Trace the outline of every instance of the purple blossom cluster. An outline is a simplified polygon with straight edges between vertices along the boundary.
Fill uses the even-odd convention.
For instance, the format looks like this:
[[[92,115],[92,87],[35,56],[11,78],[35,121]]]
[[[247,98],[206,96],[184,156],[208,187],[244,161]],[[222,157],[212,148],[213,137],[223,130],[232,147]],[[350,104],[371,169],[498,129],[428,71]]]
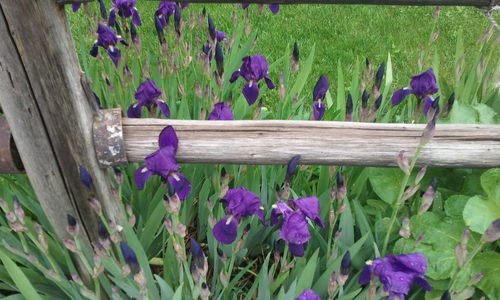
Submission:
[[[145,158],[145,165],[137,169],[135,173],[135,182],[139,190],[143,189],[146,182],[151,176],[156,175],[161,177],[164,181],[168,183],[170,188],[177,194],[180,200],[185,200],[191,192],[191,184],[183,174],[178,171],[182,168],[177,163],[175,156],[178,148],[178,138],[174,129],[172,126],[167,126],[160,133],[158,142],[159,144],[159,149]]]
[[[424,104],[423,111],[426,116],[431,108],[436,101],[433,95],[439,91],[437,84],[436,78],[432,68],[423,73],[413,76],[410,83],[410,87],[406,87],[396,91],[392,97],[392,105],[398,105],[411,94],[415,95],[419,102],[423,100]]]

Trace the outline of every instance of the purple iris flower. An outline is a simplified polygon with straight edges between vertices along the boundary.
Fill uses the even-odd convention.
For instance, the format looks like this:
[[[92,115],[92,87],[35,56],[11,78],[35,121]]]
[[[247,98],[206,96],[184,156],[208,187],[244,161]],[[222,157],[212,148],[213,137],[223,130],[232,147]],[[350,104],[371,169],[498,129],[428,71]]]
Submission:
[[[178,139],[174,129],[172,126],[166,126],[159,135],[159,145],[160,149],[149,155],[145,159],[145,165],[136,170],[134,179],[139,190],[143,189],[146,181],[153,175],[157,175],[167,180],[179,197],[180,200],[185,200],[191,192],[191,185],[184,175],[177,171],[182,167],[177,165],[175,157],[178,147]]]
[[[234,120],[234,116],[231,110],[226,104],[226,102],[219,102],[214,105],[214,109],[213,110],[210,114],[208,118],[208,120]]]
[[[257,54],[253,56],[247,56],[242,59],[243,63],[239,70],[234,72],[231,76],[230,81],[232,84],[240,76],[244,78],[247,81],[243,88],[243,93],[249,105],[252,105],[257,99],[259,95],[259,89],[258,80],[265,79],[268,89],[274,89],[275,87],[273,83],[268,74],[268,62],[261,54]]]
[[[159,19],[163,29],[164,28],[165,28],[167,23],[170,16],[174,14],[176,7],[176,3],[171,1],[164,1],[159,4],[157,11],[156,10],[155,15],[158,16],[158,20]]]
[[[235,188],[233,189],[229,189],[224,197],[220,201],[227,204],[225,209],[228,215],[227,215],[214,225],[213,232],[214,236],[220,243],[227,244],[234,242],[237,236],[237,226],[241,219],[255,214],[262,221],[263,225],[265,222],[262,205],[260,198],[252,192],[244,188]]]
[[[141,26],[141,22],[140,17],[136,8],[135,5],[137,2],[137,0],[112,0],[112,8],[110,11],[108,22],[108,26],[115,26],[116,14],[118,10],[118,16],[128,18],[132,16],[132,23],[137,26]]]
[[[269,4],[269,6],[268,6],[270,10],[273,14],[277,14],[279,12],[280,8],[279,4]],[[250,5],[247,3],[242,3],[242,8],[245,9]]]
[[[360,276],[359,283],[363,285],[368,284],[371,280],[372,276],[377,276],[382,284],[384,285],[384,290],[390,293],[389,299],[394,299],[403,300],[408,293],[412,284],[417,282],[425,291],[430,291],[431,287],[425,278],[425,274],[427,270],[427,261],[425,256],[421,253],[411,253],[413,254],[393,255],[389,255],[384,258],[377,258],[373,261],[369,261]]]
[[[433,101],[431,96],[438,92],[439,88],[438,88],[434,72],[433,72],[432,68],[425,72],[412,77],[410,84],[411,87],[406,87],[396,91],[392,97],[392,104],[397,105],[402,102],[405,98],[411,94],[413,94],[420,100],[426,98],[426,100],[431,102]],[[430,98],[429,101],[427,98]]]
[[[127,46],[128,45],[121,37],[116,35],[116,32],[112,29],[102,24],[99,24],[97,32],[98,38],[91,50],[90,53],[92,56],[96,57],[98,53],[98,48],[99,46],[105,49],[115,65],[117,67],[119,60],[121,56],[120,52],[118,48],[116,48],[116,44],[119,42]]]
[[[328,77],[327,79],[326,75],[321,75],[316,84],[313,91],[313,112],[314,120],[321,120],[323,117],[325,113],[326,109],[326,103],[324,102],[329,86]]]
[[[162,93],[153,80],[147,78],[147,81],[143,82],[139,87],[134,96],[137,102],[131,105],[128,109],[127,114],[129,118],[140,118],[141,116],[142,107],[145,106],[149,109],[153,106],[157,106],[168,119],[170,116],[170,111],[168,105],[163,101],[157,99]]]
[[[279,215],[283,215],[283,222],[280,231],[280,238],[286,241],[292,254],[295,256],[300,257],[304,255],[305,247],[311,236],[308,226],[307,218],[309,218],[322,228],[325,226],[320,215],[319,199],[315,196],[288,201],[295,209],[290,208],[285,202],[281,201],[274,205],[271,214],[270,224],[273,225],[277,224]]]
[[[72,8],[73,12],[74,12],[78,11],[81,6],[81,3],[74,3],[76,4],[72,4]]]
[[[321,300],[321,298],[317,293],[310,289],[305,289],[302,294],[298,295],[300,296],[295,299],[296,300]]]

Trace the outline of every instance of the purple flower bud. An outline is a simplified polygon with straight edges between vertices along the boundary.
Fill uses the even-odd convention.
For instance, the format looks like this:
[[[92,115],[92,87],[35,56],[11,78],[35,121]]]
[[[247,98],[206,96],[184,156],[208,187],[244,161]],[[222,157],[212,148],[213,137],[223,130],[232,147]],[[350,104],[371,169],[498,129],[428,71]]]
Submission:
[[[292,56],[294,61],[298,63],[299,61],[299,57],[300,53],[297,41],[296,42],[295,40],[294,45]]]
[[[377,90],[381,90],[380,89],[382,82],[383,77],[385,73],[385,62],[382,62],[382,63],[377,71],[375,78],[375,86],[374,86]]]
[[[24,224],[25,214],[24,210],[21,205],[21,204],[18,199],[17,196],[13,196],[13,203],[14,213],[17,219],[23,224]]]
[[[99,238],[103,241],[109,239],[109,233],[105,225],[99,217],[98,220],[98,224],[97,229]]]
[[[451,300],[451,295],[449,291],[448,290],[444,292],[441,297],[440,300]]]
[[[325,97],[329,87],[328,77],[327,79],[326,75],[321,75],[316,84],[313,91],[313,100],[315,101],[324,100]]]
[[[164,31],[164,27],[162,24],[160,17],[157,15],[155,15],[155,27],[160,44],[163,45],[166,43]]]
[[[368,104],[368,102],[370,95],[367,93],[366,88],[363,92],[362,97],[362,108],[367,108]]]
[[[106,20],[107,18],[107,10],[103,1],[104,0],[98,0],[100,9],[101,17],[102,19]]]
[[[213,20],[209,14],[208,16],[208,30],[209,36],[213,42],[214,41],[216,40],[216,31],[215,26],[213,22]]]
[[[223,51],[221,46],[219,42],[216,43],[215,54],[215,58],[217,69],[217,74],[219,78],[222,78],[223,77],[224,69],[224,60]]]
[[[129,267],[133,274],[136,274],[140,272],[141,268],[137,259],[135,252],[123,241],[121,241],[120,244],[120,248],[126,263]]]
[[[301,156],[300,155],[296,155],[292,157],[288,163],[287,168],[287,172],[286,179],[287,181],[291,181],[291,179],[296,171],[298,165],[299,165],[301,158]]]
[[[498,219],[497,219],[491,223],[483,235],[482,240],[486,242],[494,242],[500,239],[500,218]]]
[[[181,34],[181,21],[182,17],[181,10],[177,5],[174,12],[174,27],[177,34],[179,37]]]
[[[206,258],[201,247],[194,239],[190,239],[190,249],[192,258],[191,263],[191,272],[196,282],[199,282],[200,277],[205,277],[207,273],[208,269]]]
[[[67,225],[66,229],[71,235],[75,236],[77,235],[79,231],[79,227],[76,220],[72,215],[68,214],[67,217],[67,221],[68,225]]]
[[[419,209],[418,214],[422,214],[428,210],[431,206],[434,200],[436,191],[437,191],[437,182],[438,184],[437,178],[433,178],[430,185],[425,192],[422,197],[422,200]]]
[[[138,44],[138,35],[136,26],[132,23],[130,25],[131,38],[134,44]]]
[[[341,263],[340,274],[345,276],[349,274],[349,271],[352,263],[351,258],[350,252],[348,251],[347,251],[341,261]]]
[[[353,106],[353,102],[351,94],[349,93],[347,97],[346,104],[346,118],[345,116],[346,121],[352,121]]]
[[[92,189],[92,178],[90,174],[87,169],[83,166],[79,166],[79,170],[80,178],[81,182],[88,188],[86,189]]]
[[[380,108],[383,98],[383,97],[381,94],[376,100],[374,104],[374,111],[376,111]]]

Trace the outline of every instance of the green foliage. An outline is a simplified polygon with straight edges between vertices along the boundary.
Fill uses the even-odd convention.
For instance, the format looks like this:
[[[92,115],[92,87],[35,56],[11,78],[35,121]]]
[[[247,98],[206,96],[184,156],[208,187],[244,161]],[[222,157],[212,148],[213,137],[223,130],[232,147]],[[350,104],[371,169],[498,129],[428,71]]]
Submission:
[[[240,220],[237,241],[230,245],[218,244],[212,233],[213,224],[225,215],[223,204],[218,202],[227,188],[246,187],[260,197],[267,215],[276,201],[276,188],[283,190],[286,168],[282,166],[183,165],[182,171],[192,184],[193,191],[176,215],[168,211],[162,202],[167,189],[156,177],[149,180],[144,190],[137,190],[133,178],[137,164],[120,168],[124,181],[116,186],[127,224],[106,224],[112,238],[104,254],[94,253],[75,237],[77,263],[72,258],[68,245],[57,239],[25,176],[0,176],[0,197],[6,200],[8,209],[0,214],[0,293],[8,299],[65,299],[109,298],[182,299],[197,298],[208,291],[212,299],[294,299],[309,287],[325,299],[365,299],[369,289],[359,285],[358,279],[366,261],[389,253],[400,254],[418,251],[426,255],[429,264],[427,275],[434,289],[425,299],[439,298],[446,289],[459,294],[473,289],[474,297],[500,298],[498,287],[498,244],[481,243],[480,236],[493,220],[500,217],[500,171],[429,169],[416,194],[405,201],[400,200],[400,190],[413,185],[416,170],[407,178],[400,169],[354,167],[300,166],[290,185],[290,199],[316,195],[320,200],[321,214],[326,227],[309,226],[311,237],[303,257],[294,259],[280,238],[278,226],[263,226],[256,217]],[[152,18],[157,3],[140,0],[138,5],[144,24],[139,30],[142,46],[119,47],[122,51],[122,61],[117,69],[105,54],[97,58],[89,57],[88,52],[95,38],[92,18],[98,11],[97,4],[88,6],[91,17],[83,18],[81,13],[69,15],[82,67],[105,108],[121,106],[124,110],[133,103],[135,90],[148,76],[157,83],[175,119],[205,119],[215,102],[226,101],[232,93],[232,110],[236,119],[282,119],[309,120],[311,115],[311,89],[321,74],[328,74],[330,87],[325,99],[328,108],[324,120],[344,121],[347,94],[353,95],[353,121],[360,121],[361,94],[365,88],[370,92],[374,81],[364,64],[365,54],[373,60],[372,70],[386,59],[386,72],[380,91],[384,99],[376,115],[376,122],[426,122],[424,117],[415,115],[415,98],[393,107],[389,100],[395,89],[408,85],[409,76],[433,66],[438,77],[442,111],[438,122],[496,124],[500,110],[498,98],[498,45],[486,34],[480,42],[475,42],[486,23],[474,9],[445,8],[439,20],[429,19],[433,9],[425,8],[322,6],[288,6],[272,19],[269,13],[258,14],[255,6],[250,7],[250,34],[245,33],[247,18],[238,5],[232,22],[228,13],[234,7],[206,5],[219,30],[227,31],[230,42],[224,48],[224,82],[219,86],[213,78],[214,63],[206,65],[199,51],[205,39],[206,19],[200,16],[202,5],[192,5],[183,12],[184,31],[177,38],[170,25],[166,31],[167,51],[162,53],[155,36]],[[276,90],[261,88],[262,110],[248,105],[241,92],[243,82],[228,83],[231,73],[239,68],[243,57],[260,52],[269,60],[270,75],[277,87],[282,84],[285,93],[282,99]],[[192,273],[189,237],[199,241],[207,258],[209,272],[199,282]],[[141,268],[140,276],[129,274],[118,245],[121,240],[126,241],[136,255]],[[433,206],[425,213],[418,214],[421,198],[433,176],[440,180]],[[332,274],[339,275],[342,259],[348,250],[352,258],[347,281],[332,292]],[[465,228],[474,231],[465,245],[467,261],[463,266],[457,258],[455,247],[462,242]],[[301,47],[300,69],[296,72],[291,71],[291,46],[296,39]],[[14,198],[19,200],[26,214],[24,222],[10,220]],[[347,197],[338,200],[335,173],[341,173],[345,178]],[[163,224],[166,218],[186,227],[186,237],[174,232]],[[400,237],[403,216],[410,217],[410,237]],[[447,116],[446,101],[453,91],[458,99]],[[362,23],[367,33],[345,34]],[[35,221],[43,228],[46,246],[35,229]],[[414,29],[411,38],[399,31],[401,26]],[[423,291],[414,289],[412,299],[423,299]],[[470,283],[471,277],[480,272],[485,276],[477,282]],[[15,232],[13,222],[25,226],[26,230]],[[442,36],[435,41],[426,39],[437,31]],[[473,20],[481,26],[464,26],[466,20]],[[223,168],[229,174],[226,183],[220,175]],[[82,281],[73,275],[83,268]],[[370,110],[374,103],[373,94],[368,104]],[[325,39],[333,34],[335,42]],[[131,72],[122,71],[126,65]]]

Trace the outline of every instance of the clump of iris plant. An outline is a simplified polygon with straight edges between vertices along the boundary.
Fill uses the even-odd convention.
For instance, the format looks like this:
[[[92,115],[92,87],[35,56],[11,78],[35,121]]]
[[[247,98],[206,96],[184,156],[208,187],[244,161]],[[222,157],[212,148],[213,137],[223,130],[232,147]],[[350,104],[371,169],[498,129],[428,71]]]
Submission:
[[[324,223],[320,215],[320,210],[319,199],[314,196],[292,200],[289,200],[289,203],[293,208],[287,205],[284,201],[280,201],[275,204],[271,213],[270,225],[273,226],[277,224],[279,216],[283,215],[283,221],[279,234],[281,239],[285,240],[288,244],[291,254],[297,257],[301,257],[304,255],[305,247],[311,236],[307,219],[309,219],[322,228],[324,227]]]
[[[159,4],[158,8],[155,13],[155,17],[157,17],[160,22],[161,26],[162,29],[166,27],[169,22],[169,18],[173,15],[177,6],[178,5],[174,2],[170,1],[164,1]]]
[[[279,12],[280,8],[279,4],[269,4],[269,9],[273,14],[277,14]],[[242,3],[242,8],[244,9],[248,8],[249,4],[247,3]]]
[[[123,18],[127,18],[132,17],[132,24],[137,26],[141,26],[141,22],[140,17],[137,10],[135,6],[138,0],[113,0],[111,4],[112,8],[109,15],[108,24],[110,26],[115,26],[116,16],[117,11],[118,15]]]
[[[425,274],[427,270],[427,261],[425,256],[421,253],[410,253],[412,254],[394,255],[389,255],[384,258],[378,258],[372,261],[368,261],[359,279],[359,283],[363,285],[367,284],[376,276],[383,285],[385,291],[389,293],[389,299],[404,300],[409,291],[412,284],[417,283],[426,291],[430,291],[431,287],[425,278]]]
[[[307,289],[303,291],[295,300],[321,300],[321,298],[317,293],[310,289]]]
[[[321,120],[325,114],[326,108],[326,104],[324,100],[329,87],[328,79],[326,75],[321,75],[316,84],[313,91],[313,116],[314,120]]]
[[[178,172],[181,168],[177,163],[175,157],[178,147],[178,138],[174,129],[172,126],[166,126],[159,135],[159,145],[160,149],[149,155],[145,159],[145,165],[137,169],[134,176],[135,182],[139,190],[143,189],[146,182],[151,176],[156,175],[160,176],[164,182],[168,182],[170,188],[174,190],[170,191],[177,194],[180,200],[185,200],[191,192],[191,185],[187,179],[182,173]]]
[[[94,44],[90,52],[93,57],[96,57],[98,53],[98,47],[104,48],[115,65],[117,67],[119,60],[121,56],[120,52],[116,45],[119,42],[127,46],[129,45],[120,37],[116,35],[116,32],[112,29],[100,23],[97,30],[98,38]]]
[[[223,198],[220,202],[226,203],[226,209],[227,215],[215,224],[213,231],[214,236],[221,244],[231,244],[236,240],[237,234],[237,229],[240,221],[245,217],[256,215],[264,225],[265,222],[262,204],[260,198],[252,192],[244,188],[237,188],[229,189]]]
[[[269,89],[274,89],[275,87],[271,79],[268,74],[268,63],[266,59],[261,54],[257,54],[252,56],[247,56],[242,59],[243,63],[239,70],[235,71],[231,76],[230,81],[232,83],[236,81],[240,76],[246,80],[246,82],[243,88],[243,93],[249,105],[252,105],[257,99],[259,95],[259,87],[258,82],[262,79],[264,79]]]
[[[215,104],[213,109],[208,118],[208,120],[234,120],[234,115],[229,107],[226,103],[227,102],[220,102]]]
[[[392,97],[392,105],[398,105],[406,98],[412,93],[417,98],[419,105],[423,99],[424,101],[424,113],[426,116],[428,112],[432,105],[435,100],[433,95],[437,93],[439,90],[434,72],[433,72],[432,68],[423,73],[413,76],[410,83],[410,87],[406,87],[396,91]]]
[[[158,99],[162,93],[162,92],[154,82],[152,79],[147,79],[145,82],[141,83],[136,92],[134,96],[137,102],[131,105],[128,109],[127,114],[129,118],[141,118],[142,107],[146,106],[152,116],[155,116],[157,106],[163,114],[168,118],[170,117],[170,111],[168,105],[163,101]]]

